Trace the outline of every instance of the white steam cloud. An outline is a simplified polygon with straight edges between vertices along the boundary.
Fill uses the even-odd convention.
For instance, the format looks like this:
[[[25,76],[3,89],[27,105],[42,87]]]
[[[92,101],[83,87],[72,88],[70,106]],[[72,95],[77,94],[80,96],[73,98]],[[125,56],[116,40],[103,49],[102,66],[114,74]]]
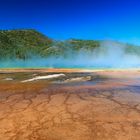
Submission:
[[[127,46],[117,43],[116,43],[109,41],[105,41],[101,43],[99,48],[94,50],[93,52],[86,52],[88,51],[83,49],[76,54],[69,54],[66,58],[62,57],[55,57],[43,58],[35,56],[30,59],[25,61],[16,59],[14,60],[9,60],[1,61],[0,63],[0,67],[3,68],[9,68],[13,67],[18,68],[16,67],[27,68],[47,67],[50,68],[95,68],[140,68],[140,53],[139,55],[135,53],[126,53],[125,49],[126,47]]]

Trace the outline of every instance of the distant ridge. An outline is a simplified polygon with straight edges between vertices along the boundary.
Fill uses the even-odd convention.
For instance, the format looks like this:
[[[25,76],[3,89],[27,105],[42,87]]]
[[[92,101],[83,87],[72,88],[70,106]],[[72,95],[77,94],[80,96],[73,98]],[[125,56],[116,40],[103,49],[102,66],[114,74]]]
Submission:
[[[13,30],[0,30],[0,59],[12,59],[17,58],[15,59],[20,59],[24,60],[29,58],[33,56],[37,56],[47,58],[45,57],[54,56],[58,57],[60,56],[67,57],[69,54],[70,53],[77,55],[77,52],[83,50],[87,52],[91,52],[100,47],[100,44],[104,41],[92,40],[88,40],[72,39],[64,41],[56,41],[33,29],[15,29]],[[118,43],[121,45],[121,44],[126,46],[125,48],[127,53],[135,53],[140,54],[140,51],[139,47],[122,43]]]
[[[49,46],[52,42],[52,40],[47,37],[39,32],[35,30],[31,29],[25,29],[19,30],[15,29],[17,30],[1,30],[0,33],[0,58],[13,58],[15,57],[21,59],[25,59],[29,57],[33,53],[39,53],[40,50]]]

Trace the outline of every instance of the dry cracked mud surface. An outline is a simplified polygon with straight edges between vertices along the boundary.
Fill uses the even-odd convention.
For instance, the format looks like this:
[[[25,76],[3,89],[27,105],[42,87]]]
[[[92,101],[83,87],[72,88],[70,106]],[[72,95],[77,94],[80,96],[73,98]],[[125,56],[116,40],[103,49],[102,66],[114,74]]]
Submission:
[[[80,73],[66,73],[66,79],[71,77],[88,76],[92,76],[90,81],[79,82],[63,83],[64,78],[60,78],[51,80],[41,80],[25,83],[19,82],[28,78],[39,74],[37,73],[27,73],[1,73],[0,76],[0,140],[139,140],[140,138],[140,72],[114,72]],[[41,73],[41,75],[45,75],[49,73]]]

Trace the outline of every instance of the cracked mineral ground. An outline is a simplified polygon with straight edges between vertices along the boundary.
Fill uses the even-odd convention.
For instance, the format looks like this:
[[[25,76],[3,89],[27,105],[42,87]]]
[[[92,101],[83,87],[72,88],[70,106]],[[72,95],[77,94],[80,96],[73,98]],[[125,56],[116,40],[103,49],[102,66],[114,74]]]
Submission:
[[[99,71],[87,72],[61,71],[63,72],[51,71],[26,71],[14,72],[6,71],[0,73],[0,140],[139,140],[140,138],[140,71],[136,70],[137,71]],[[47,76],[43,79],[39,78],[38,77]],[[32,78],[37,77],[35,80]],[[33,79],[32,81],[27,79]]]

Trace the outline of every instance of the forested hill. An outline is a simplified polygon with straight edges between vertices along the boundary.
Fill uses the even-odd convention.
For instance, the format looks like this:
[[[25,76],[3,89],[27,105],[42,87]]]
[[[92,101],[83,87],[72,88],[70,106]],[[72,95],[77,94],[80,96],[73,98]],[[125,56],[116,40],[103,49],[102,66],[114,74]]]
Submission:
[[[13,58],[15,57],[21,59],[25,59],[29,57],[33,54],[38,53],[42,50],[48,47],[49,47],[52,42],[52,40],[40,33],[34,30],[3,30],[1,31],[0,32],[0,58]]]
[[[95,49],[100,47],[100,43],[103,41],[87,40],[82,40],[72,39],[64,41],[58,41],[51,39],[50,38],[35,30],[1,30],[0,33],[0,59],[11,59],[13,58],[22,59],[24,60],[32,57],[33,56],[39,56],[47,58],[47,57],[52,56],[58,56],[56,57],[62,56],[66,57],[71,53],[76,55],[77,53],[78,52],[84,50],[83,52],[93,52]],[[128,53],[137,53],[138,55],[140,54],[140,50],[139,47],[128,45],[125,44],[125,51]]]

